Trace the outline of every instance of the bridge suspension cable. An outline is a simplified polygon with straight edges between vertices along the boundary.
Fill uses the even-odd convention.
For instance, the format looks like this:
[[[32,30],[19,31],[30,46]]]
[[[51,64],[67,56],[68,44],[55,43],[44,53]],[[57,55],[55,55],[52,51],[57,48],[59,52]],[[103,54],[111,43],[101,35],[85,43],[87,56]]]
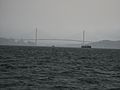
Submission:
[[[22,39],[25,40],[35,40],[36,44],[38,40],[47,41],[53,41],[51,40],[56,41],[70,41],[79,42],[83,42],[82,40],[78,40],[70,39],[40,39],[36,38],[38,39]],[[85,42],[91,42],[93,41],[83,41]]]
[[[38,41],[69,41],[73,42],[71,41],[76,42],[81,42],[84,46],[85,42],[87,42],[89,43],[93,41],[86,41],[85,38],[85,31],[83,31],[83,40],[79,40],[71,39],[39,39],[38,36],[38,31],[36,27],[35,34],[35,39],[21,39],[27,41],[32,41],[30,40],[34,41],[34,42],[37,47]],[[17,40],[21,40],[19,39],[14,39]]]

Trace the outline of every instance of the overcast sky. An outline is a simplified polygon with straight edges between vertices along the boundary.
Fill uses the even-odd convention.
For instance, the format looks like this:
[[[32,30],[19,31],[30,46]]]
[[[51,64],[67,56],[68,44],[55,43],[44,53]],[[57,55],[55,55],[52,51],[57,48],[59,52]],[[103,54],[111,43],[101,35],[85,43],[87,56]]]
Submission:
[[[0,0],[0,37],[15,38],[34,38],[35,30],[36,26],[38,30],[38,37],[41,38],[53,38],[78,39],[82,40],[82,31],[85,30],[86,32],[86,39],[89,40],[96,41],[105,39],[108,40],[120,40],[120,0]]]

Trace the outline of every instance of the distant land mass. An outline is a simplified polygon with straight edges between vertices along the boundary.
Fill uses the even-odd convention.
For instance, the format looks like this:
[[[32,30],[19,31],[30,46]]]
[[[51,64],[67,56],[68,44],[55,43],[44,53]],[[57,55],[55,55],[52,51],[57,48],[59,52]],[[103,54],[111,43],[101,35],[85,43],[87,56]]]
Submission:
[[[120,40],[116,41],[106,40],[101,40],[103,41],[92,42],[94,43],[89,43],[89,45],[90,45],[94,48],[105,48],[116,49],[120,49]]]
[[[13,39],[11,39],[0,37],[0,45],[13,45],[26,46],[34,46],[35,45],[34,42],[28,41],[27,42],[21,39],[17,40]]]
[[[86,44],[87,45],[93,46],[91,47],[93,48],[100,48],[113,49],[120,49],[120,40],[116,41],[106,40],[100,40],[102,41],[98,41]],[[68,46],[75,47],[79,47],[81,45],[77,44],[72,44]]]
[[[87,45],[91,45],[93,49],[94,48],[100,48],[113,49],[120,49],[120,40],[116,41],[106,40],[102,40],[100,41],[94,42],[86,44]],[[0,45],[13,45],[26,46],[33,46],[36,44],[32,41],[25,41],[21,39],[17,40],[13,39],[11,39],[0,37]],[[62,47],[81,47],[81,44],[62,44],[64,45],[59,45]],[[58,47],[60,46],[58,45],[57,45]],[[45,46],[47,46],[46,44]]]

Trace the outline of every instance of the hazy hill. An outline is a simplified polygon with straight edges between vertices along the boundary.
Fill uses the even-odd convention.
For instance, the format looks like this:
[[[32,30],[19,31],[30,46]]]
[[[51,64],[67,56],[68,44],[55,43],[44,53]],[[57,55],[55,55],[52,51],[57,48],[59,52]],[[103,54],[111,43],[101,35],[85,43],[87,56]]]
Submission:
[[[113,41],[107,40],[103,40],[101,41],[94,42],[87,44],[90,45],[93,47],[91,48],[105,48],[116,49],[120,49],[120,41]],[[0,40],[0,45],[15,45],[30,46],[34,46],[35,45],[34,42],[29,41],[25,41],[21,39],[19,40],[10,39],[4,38],[1,37]],[[61,47],[81,47],[81,43],[79,44],[66,44],[56,43],[55,47],[56,46]],[[38,45],[45,46],[52,46],[52,43],[48,42],[44,43],[44,45],[41,41],[41,44]]]
[[[113,41],[107,40],[103,40],[101,41],[90,43],[88,44],[90,45],[94,48],[107,48],[120,49],[120,41]]]
[[[29,46],[33,46],[35,44],[33,42],[29,41],[26,42],[23,40],[22,39],[18,40],[11,39],[0,37],[0,45],[16,45]]]
[[[91,45],[93,49],[94,48],[107,48],[110,49],[108,48],[113,49],[120,49],[120,41],[113,41],[107,40],[103,40],[101,41],[93,42],[86,45]],[[80,47],[82,45],[80,44],[69,44],[66,46],[73,47]]]

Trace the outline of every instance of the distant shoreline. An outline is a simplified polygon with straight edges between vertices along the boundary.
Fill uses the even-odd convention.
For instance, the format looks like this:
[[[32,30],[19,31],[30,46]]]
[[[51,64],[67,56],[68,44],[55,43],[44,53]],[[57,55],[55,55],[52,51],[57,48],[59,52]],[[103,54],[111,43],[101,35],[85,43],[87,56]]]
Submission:
[[[93,49],[91,50],[96,49],[102,49],[105,50],[103,49],[108,50],[112,50],[113,49],[114,50],[114,48],[87,48],[75,47],[61,47],[57,46],[59,47],[55,46],[57,47],[47,46],[31,46],[19,45],[0,45],[0,47],[29,47],[42,48],[64,48],[68,49],[66,48],[70,49],[68,48],[73,49]],[[120,50],[120,49],[115,49],[116,50]]]

